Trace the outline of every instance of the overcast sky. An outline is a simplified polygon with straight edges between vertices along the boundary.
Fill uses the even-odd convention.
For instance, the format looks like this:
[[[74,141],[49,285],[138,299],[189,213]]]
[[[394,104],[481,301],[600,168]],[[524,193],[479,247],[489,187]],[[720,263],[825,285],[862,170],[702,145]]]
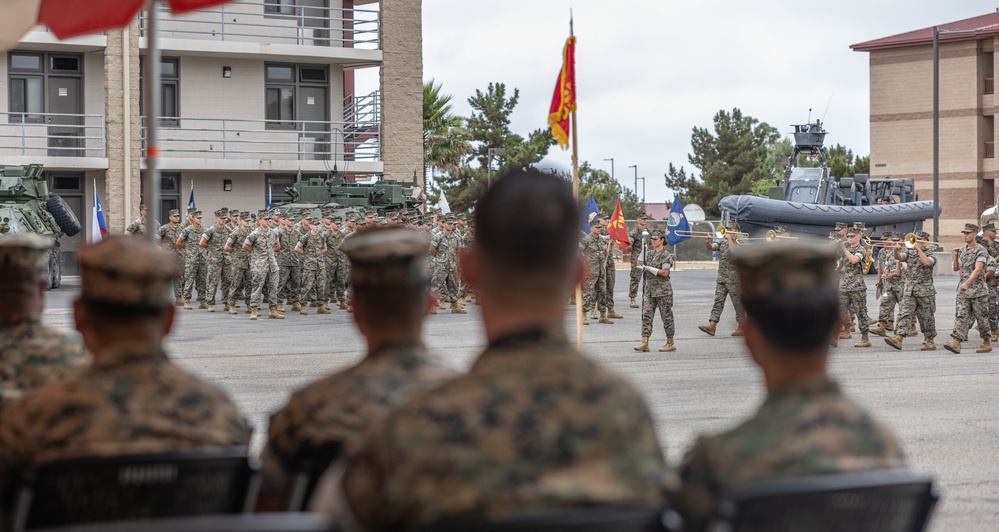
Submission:
[[[520,90],[520,103],[513,113],[512,130],[521,134],[546,125],[547,115],[568,29],[569,9],[573,10],[577,48],[576,60],[580,159],[610,172],[613,157],[615,178],[633,188],[636,164],[639,177],[646,177],[646,201],[655,203],[673,199],[662,178],[670,162],[687,167],[692,127],[710,127],[715,112],[735,107],[787,134],[792,123],[805,123],[812,108],[812,120],[824,117],[828,145],[842,143],[862,155],[869,155],[869,94],[868,53],[851,51],[851,44],[995,11],[999,2],[976,0],[843,0],[825,3],[784,0],[616,0],[424,0],[424,80],[435,79],[452,98],[456,114],[469,115],[468,97],[491,82],[503,82]],[[571,169],[571,156],[556,146],[545,162]]]

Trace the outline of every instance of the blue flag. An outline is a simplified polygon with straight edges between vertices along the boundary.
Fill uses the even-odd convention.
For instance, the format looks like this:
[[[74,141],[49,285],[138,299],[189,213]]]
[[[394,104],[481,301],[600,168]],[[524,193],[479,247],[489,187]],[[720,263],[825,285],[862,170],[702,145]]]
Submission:
[[[188,209],[192,209],[196,208],[195,200],[194,185],[193,181],[192,181],[191,185],[190,198],[189,196]]]
[[[667,219],[666,240],[669,245],[674,245],[690,238],[689,236],[678,236],[675,234],[677,230],[685,231],[689,231],[690,227],[685,215],[678,195],[675,195],[674,201]]]
[[[582,217],[582,231],[585,235],[590,233],[590,220],[596,218],[598,213],[598,209],[592,194],[591,194],[583,210]]]

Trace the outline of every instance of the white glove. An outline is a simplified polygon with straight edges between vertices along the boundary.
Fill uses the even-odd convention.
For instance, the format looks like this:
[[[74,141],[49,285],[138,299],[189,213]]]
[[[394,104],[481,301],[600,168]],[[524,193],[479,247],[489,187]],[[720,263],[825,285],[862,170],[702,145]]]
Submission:
[[[651,266],[647,266],[647,265],[642,267],[644,270],[654,275],[658,276],[659,270],[659,269]]]

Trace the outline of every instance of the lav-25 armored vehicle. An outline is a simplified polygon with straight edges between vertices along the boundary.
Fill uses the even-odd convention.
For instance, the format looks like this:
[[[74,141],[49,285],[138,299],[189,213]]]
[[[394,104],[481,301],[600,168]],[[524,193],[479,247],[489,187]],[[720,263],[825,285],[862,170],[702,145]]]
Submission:
[[[49,288],[58,288],[61,283],[61,269],[59,257],[59,239],[63,234],[74,236],[80,232],[81,227],[78,219],[62,198],[56,195],[49,195],[47,184],[41,175],[42,165],[32,164],[24,166],[0,166],[0,239],[9,235],[33,232],[52,238],[55,243],[50,255],[48,272],[47,276]]]
[[[342,178],[336,176],[304,178],[299,173],[294,184],[285,190],[292,198],[292,202],[278,208],[283,211],[304,208],[314,209],[323,208],[330,208],[337,214],[361,208],[368,209],[376,209],[382,213],[416,207],[425,204],[415,177],[411,184],[383,181],[372,184],[350,183]]]

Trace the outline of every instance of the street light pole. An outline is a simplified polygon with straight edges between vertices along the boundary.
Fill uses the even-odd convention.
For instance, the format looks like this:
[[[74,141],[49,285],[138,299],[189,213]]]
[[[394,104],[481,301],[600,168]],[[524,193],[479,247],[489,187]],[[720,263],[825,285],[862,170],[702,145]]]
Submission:
[[[643,205],[645,204],[646,200],[646,179],[644,176],[639,178],[642,182],[643,186],[642,193],[642,201]],[[637,196],[637,184],[636,186],[636,198]]]
[[[637,168],[637,164],[635,165],[629,165],[628,168],[633,168],[634,170],[635,180],[634,189],[637,199],[638,193],[637,185],[638,181]]]
[[[611,165],[611,175],[613,181],[615,179],[614,164],[614,158],[607,158],[602,160],[606,161],[610,161]]]

